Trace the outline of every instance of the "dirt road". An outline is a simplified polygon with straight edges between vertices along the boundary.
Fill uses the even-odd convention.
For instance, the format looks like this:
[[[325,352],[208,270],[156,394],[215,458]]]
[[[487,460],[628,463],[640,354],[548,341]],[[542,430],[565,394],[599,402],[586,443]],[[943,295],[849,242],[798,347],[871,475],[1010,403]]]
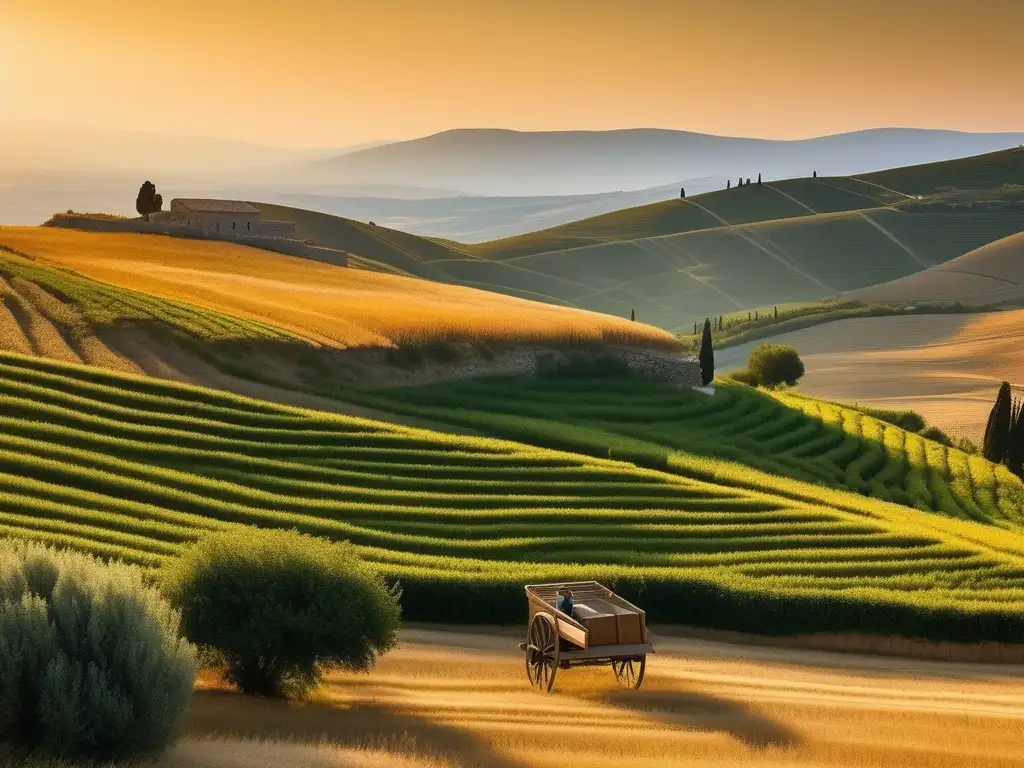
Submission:
[[[405,631],[400,648],[385,657],[370,675],[335,675],[312,703],[297,705],[243,699],[208,682],[201,685],[187,719],[185,738],[165,764],[217,767],[241,765],[408,766],[522,768],[643,766],[653,768],[672,766],[904,766],[918,768],[1024,766],[1024,668],[928,662],[744,646],[654,635],[659,654],[652,658],[642,691],[620,691],[607,668],[560,671],[555,694],[545,695],[528,690],[516,632],[455,632],[421,628]]]

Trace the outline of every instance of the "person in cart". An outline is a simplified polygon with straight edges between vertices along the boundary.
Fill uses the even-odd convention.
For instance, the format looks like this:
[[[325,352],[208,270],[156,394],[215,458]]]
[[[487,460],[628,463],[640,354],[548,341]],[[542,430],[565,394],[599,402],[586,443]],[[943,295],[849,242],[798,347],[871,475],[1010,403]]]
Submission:
[[[564,587],[558,591],[559,598],[556,606],[558,610],[572,617],[574,603],[572,591],[566,587]]]

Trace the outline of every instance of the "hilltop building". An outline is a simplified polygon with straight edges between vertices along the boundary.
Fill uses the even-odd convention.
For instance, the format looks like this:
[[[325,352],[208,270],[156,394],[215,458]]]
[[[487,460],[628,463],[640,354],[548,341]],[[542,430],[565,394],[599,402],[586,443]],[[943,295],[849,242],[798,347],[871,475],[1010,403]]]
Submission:
[[[291,222],[262,220],[260,210],[249,203],[241,201],[210,199],[192,199],[176,198],[171,201],[169,214],[153,216],[159,220],[179,224],[208,233],[246,237],[271,237],[296,239],[295,223]]]

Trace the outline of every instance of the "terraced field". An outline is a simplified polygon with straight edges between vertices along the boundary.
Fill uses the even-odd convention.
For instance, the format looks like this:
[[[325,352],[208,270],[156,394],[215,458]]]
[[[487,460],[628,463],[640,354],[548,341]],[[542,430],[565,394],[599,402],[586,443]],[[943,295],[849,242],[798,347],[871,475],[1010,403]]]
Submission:
[[[296,221],[301,234],[323,244],[358,254],[381,265],[427,278],[626,317],[635,310],[637,319],[675,331],[707,316],[778,303],[812,301],[903,277],[945,262],[1024,229],[1024,206],[989,205],[1004,185],[1024,179],[1024,151],[1008,150],[981,156],[854,177],[775,180],[622,210],[526,235],[473,245],[428,239],[327,215],[263,205],[267,215]],[[971,206],[927,208],[931,201],[971,201]]]
[[[399,410],[491,430],[493,434],[601,455],[611,455],[672,471],[691,472],[697,459],[754,468],[769,475],[849,491],[943,515],[1024,531],[1024,484],[1003,467],[928,440],[852,408],[789,393],[768,393],[737,384],[722,383],[714,398],[642,380],[535,379],[529,380],[505,378],[439,385],[372,396],[369,401]],[[775,480],[771,486],[785,493],[785,484]]]
[[[624,463],[489,439],[456,437],[250,400],[211,391],[0,352],[0,535],[34,538],[153,566],[204,531],[237,524],[289,527],[352,542],[389,577],[402,581],[405,618],[455,622],[520,621],[522,583],[535,579],[598,578],[658,606],[660,620],[785,633],[828,629],[895,632],[948,639],[1016,639],[1024,627],[1024,538],[1012,530],[1016,507],[988,511],[1001,529],[772,478],[750,468],[740,478],[728,464],[683,458],[669,474]]]

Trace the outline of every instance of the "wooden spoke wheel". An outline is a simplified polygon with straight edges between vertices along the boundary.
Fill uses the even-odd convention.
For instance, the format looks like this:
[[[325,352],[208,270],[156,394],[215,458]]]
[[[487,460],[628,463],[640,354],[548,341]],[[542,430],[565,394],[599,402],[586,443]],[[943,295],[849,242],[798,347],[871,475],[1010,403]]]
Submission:
[[[540,612],[534,615],[528,627],[525,655],[526,672],[532,686],[546,692],[551,692],[559,664],[559,639],[554,618],[549,614]]]
[[[616,680],[620,686],[630,689],[640,689],[644,678],[646,663],[646,654],[637,658],[632,659],[612,660],[611,664]]]

